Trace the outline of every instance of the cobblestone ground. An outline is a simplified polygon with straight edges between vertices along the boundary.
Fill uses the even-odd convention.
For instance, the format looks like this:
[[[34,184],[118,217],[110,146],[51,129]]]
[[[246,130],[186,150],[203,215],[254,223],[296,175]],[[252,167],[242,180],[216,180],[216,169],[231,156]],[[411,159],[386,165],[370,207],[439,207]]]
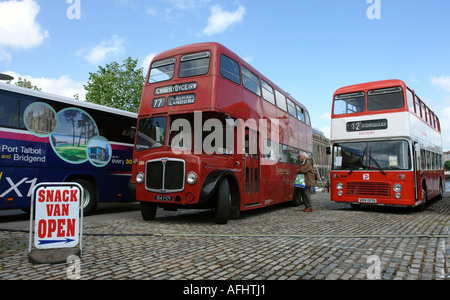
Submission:
[[[144,222],[136,212],[135,217],[111,220],[100,220],[84,224],[84,254],[81,261],[81,279],[130,279],[257,280],[336,279],[351,280],[368,280],[368,273],[381,279],[408,279],[431,280],[450,279],[450,229],[450,197],[433,202],[425,212],[395,208],[365,208],[353,211],[348,205],[331,203],[328,194],[313,195],[314,213],[303,213],[303,206],[295,207],[283,205],[242,214],[240,219],[231,221],[225,226],[215,225],[211,211],[188,211],[166,214],[150,222]],[[45,279],[67,279],[68,265],[31,265],[27,258],[28,236],[27,232],[10,232],[0,230],[0,280]]]

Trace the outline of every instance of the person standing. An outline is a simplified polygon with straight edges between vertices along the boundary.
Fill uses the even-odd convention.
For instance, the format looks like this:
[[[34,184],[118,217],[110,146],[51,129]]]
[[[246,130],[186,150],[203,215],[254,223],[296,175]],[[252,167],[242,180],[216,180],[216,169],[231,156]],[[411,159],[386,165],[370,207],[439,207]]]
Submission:
[[[309,155],[305,152],[300,155],[300,163],[299,168],[297,174],[305,174],[305,188],[300,188],[299,190],[300,196],[303,200],[305,207],[304,212],[312,212],[311,196],[310,192],[310,188],[315,185],[315,178],[312,165],[308,159]]]

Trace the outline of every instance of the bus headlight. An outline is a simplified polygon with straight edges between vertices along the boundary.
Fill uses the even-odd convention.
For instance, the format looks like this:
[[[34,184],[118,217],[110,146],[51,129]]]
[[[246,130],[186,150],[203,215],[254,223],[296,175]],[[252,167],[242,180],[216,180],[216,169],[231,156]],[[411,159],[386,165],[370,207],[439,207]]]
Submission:
[[[342,191],[338,191],[337,195],[340,197],[344,196],[343,195],[343,192]]]
[[[339,183],[336,185],[336,189],[340,191],[342,191],[344,187],[344,184],[343,183]]]
[[[402,185],[400,184],[394,184],[393,189],[396,193],[400,193],[402,190]]]
[[[146,176],[142,173],[138,173],[136,176],[136,181],[139,185],[140,184],[144,183],[145,177]]]
[[[191,172],[187,175],[187,179],[186,179],[188,184],[192,185],[196,183],[197,179],[197,174],[193,172]]]
[[[399,200],[401,199],[401,194],[400,193],[396,193],[395,196],[396,199]]]

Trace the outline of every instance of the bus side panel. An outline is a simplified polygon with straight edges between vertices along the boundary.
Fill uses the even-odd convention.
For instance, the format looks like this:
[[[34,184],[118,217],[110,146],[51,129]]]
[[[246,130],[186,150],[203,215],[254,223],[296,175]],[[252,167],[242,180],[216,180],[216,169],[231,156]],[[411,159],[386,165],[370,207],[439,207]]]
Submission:
[[[104,167],[95,167],[89,162],[77,165],[62,161],[54,152],[47,138],[40,138],[30,134],[14,133],[14,140],[11,133],[3,132],[2,134],[5,138],[0,138],[0,209],[24,209],[29,208],[33,189],[36,184],[44,182],[63,182],[69,179],[83,178],[88,179],[93,186],[98,188],[99,202],[125,202],[129,200],[128,185],[131,174],[130,170],[132,161],[132,147],[112,145],[113,153],[111,161]]]

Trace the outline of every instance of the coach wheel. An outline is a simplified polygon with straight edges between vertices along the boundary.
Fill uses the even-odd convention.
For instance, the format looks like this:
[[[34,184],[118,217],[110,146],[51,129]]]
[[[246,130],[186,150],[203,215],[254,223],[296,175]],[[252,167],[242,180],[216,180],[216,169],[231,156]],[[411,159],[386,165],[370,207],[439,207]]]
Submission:
[[[443,198],[444,191],[443,187],[442,180],[440,180],[439,190],[439,194],[437,198],[439,200]]]
[[[155,219],[157,210],[157,206],[153,203],[144,202],[140,202],[141,214],[144,220],[146,221],[150,221]]]
[[[420,211],[424,211],[426,207],[426,204],[428,200],[427,192],[427,188],[425,182],[423,182],[422,185],[422,203],[418,206],[418,210]]]
[[[218,224],[227,224],[227,223],[230,218],[231,200],[232,200],[231,196],[229,183],[227,179],[225,178],[220,182],[217,195],[217,201],[215,213],[215,222]]]
[[[94,187],[91,183],[84,179],[76,179],[72,181],[79,184],[83,187],[84,191],[84,199],[83,206],[84,212],[82,213],[86,216],[90,215],[96,210],[97,206],[97,196],[96,191]]]

